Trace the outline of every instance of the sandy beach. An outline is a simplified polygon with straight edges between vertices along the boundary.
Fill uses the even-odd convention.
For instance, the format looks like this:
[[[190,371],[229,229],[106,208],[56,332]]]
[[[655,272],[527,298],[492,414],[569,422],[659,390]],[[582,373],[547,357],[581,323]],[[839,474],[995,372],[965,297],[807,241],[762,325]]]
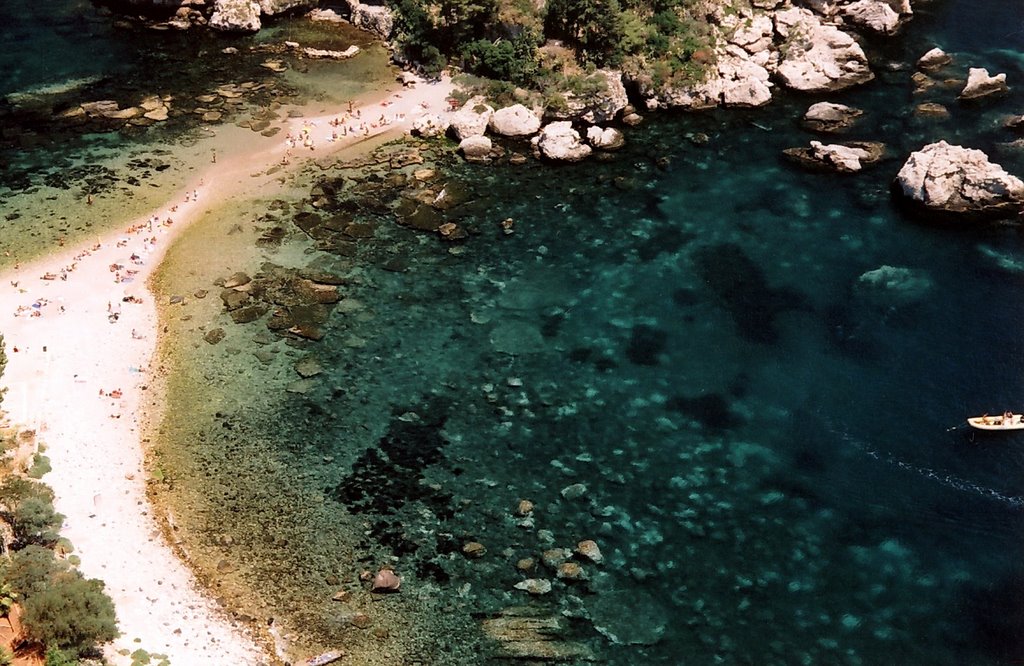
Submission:
[[[345,149],[369,137],[408,131],[414,119],[426,112],[444,114],[453,85],[446,79],[389,92],[385,98],[315,118],[289,118],[276,138],[255,140],[211,161],[209,168],[159,208],[136,220],[125,220],[122,229],[79,247],[59,247],[48,257],[0,275],[0,333],[4,334],[9,361],[1,382],[9,389],[2,406],[8,422],[36,430],[54,469],[43,480],[55,489],[57,510],[66,516],[63,533],[75,546],[84,574],[102,579],[115,604],[122,636],[106,651],[110,662],[128,664],[131,659],[116,652],[140,649],[167,655],[173,665],[274,663],[269,639],[234,621],[199,587],[187,566],[176,557],[146,499],[145,440],[149,428],[158,426],[162,402],[152,364],[159,331],[158,310],[148,282],[170,242],[210,206],[248,188],[272,187],[275,176],[264,173],[272,166],[292,166]]]

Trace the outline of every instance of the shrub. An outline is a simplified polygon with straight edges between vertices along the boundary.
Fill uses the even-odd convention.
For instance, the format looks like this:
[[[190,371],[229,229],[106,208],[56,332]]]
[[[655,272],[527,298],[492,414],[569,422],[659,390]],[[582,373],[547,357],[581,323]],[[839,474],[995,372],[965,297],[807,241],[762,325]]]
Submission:
[[[4,479],[0,486],[0,517],[11,525],[15,538],[12,549],[16,550],[32,544],[51,545],[58,539],[57,530],[63,522],[64,517],[53,509],[53,493],[46,485],[19,476],[13,475]]]
[[[76,656],[100,643],[112,640],[118,636],[115,613],[112,601],[103,591],[103,583],[95,579],[85,579],[78,571],[70,569],[52,577],[43,590],[27,597],[23,604],[24,612],[22,620],[26,636],[31,640],[49,648],[57,647]]]
[[[50,652],[57,649],[55,660],[62,654],[73,658],[101,643],[111,640],[118,635],[113,603],[103,590],[103,582],[93,579],[86,579],[66,562],[55,558],[51,550],[32,545],[15,553],[6,565],[2,578],[13,592],[22,597],[23,616],[22,620],[28,639],[48,648],[47,660],[50,664]]]
[[[10,589],[14,593],[24,598],[44,589],[50,580],[59,574],[66,572],[70,569],[70,565],[64,561],[55,558],[53,552],[46,548],[34,545],[30,545],[14,554],[5,564],[3,575],[3,581]]]

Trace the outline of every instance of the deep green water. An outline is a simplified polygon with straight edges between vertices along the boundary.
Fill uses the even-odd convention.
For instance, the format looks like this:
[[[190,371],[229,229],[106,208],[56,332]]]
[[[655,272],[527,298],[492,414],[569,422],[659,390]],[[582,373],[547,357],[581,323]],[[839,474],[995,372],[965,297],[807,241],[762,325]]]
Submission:
[[[275,581],[263,594],[331,640],[356,645],[367,640],[338,618],[338,605],[305,603],[333,592],[322,580],[392,559],[414,604],[385,606],[428,628],[416,636],[414,656],[429,664],[480,663],[472,634],[442,633],[458,621],[527,602],[515,561],[593,538],[606,556],[602,565],[583,564],[590,580],[564,584],[542,565],[536,576],[555,580],[553,592],[534,601],[546,612],[567,619],[567,635],[611,663],[1001,664],[1024,658],[1024,573],[1020,549],[1024,512],[1024,437],[976,438],[956,427],[970,414],[1024,408],[1024,338],[1021,334],[1024,257],[1018,226],[939,227],[901,213],[890,197],[889,184],[908,152],[940,138],[983,150],[1014,174],[1024,174],[1024,156],[1001,119],[1024,112],[1024,18],[1011,2],[933,1],[924,6],[901,38],[876,45],[878,81],[830,99],[866,109],[850,138],[886,141],[889,158],[858,176],[809,175],[782,161],[781,150],[813,139],[796,121],[812,100],[785,95],[765,110],[651,115],[612,159],[571,166],[445,164],[453,193],[467,201],[449,213],[472,234],[457,247],[397,226],[387,205],[358,207],[357,219],[374,225],[374,238],[359,241],[353,257],[329,260],[346,278],[346,305],[333,314],[325,341],[303,347],[327,368],[312,392],[275,402],[274,412],[243,406],[196,427],[194,488],[207,498],[196,533],[229,534],[244,546],[251,587]],[[956,54],[949,75],[962,79],[969,65],[1008,73],[1010,96],[970,106],[957,105],[955,85],[914,94],[911,63],[934,44]],[[947,121],[914,117],[913,106],[923,100],[945,103],[952,113]],[[532,525],[519,525],[513,510],[523,497],[536,504]],[[889,287],[871,287],[861,276],[880,269],[898,277]],[[331,205],[362,200],[359,181],[350,180]],[[488,547],[484,558],[468,561],[459,551],[471,539]],[[576,500],[561,494],[575,483],[587,487]],[[499,221],[513,218],[515,234],[502,235]],[[296,487],[319,500],[302,506]],[[309,200],[289,202],[290,210],[309,209]],[[446,611],[424,620],[422,607]]]

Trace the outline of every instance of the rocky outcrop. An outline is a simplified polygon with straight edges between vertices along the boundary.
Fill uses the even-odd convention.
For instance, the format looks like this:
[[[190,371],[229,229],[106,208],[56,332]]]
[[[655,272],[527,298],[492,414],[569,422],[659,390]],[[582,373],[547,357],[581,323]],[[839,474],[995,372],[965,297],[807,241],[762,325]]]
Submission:
[[[855,173],[861,171],[864,166],[877,162],[884,154],[884,145],[877,142],[851,142],[847,145],[839,144],[826,144],[816,141],[811,141],[809,148],[790,148],[783,151],[786,157],[808,169],[822,171],[830,171],[840,173]]]
[[[493,107],[486,103],[485,98],[481,96],[475,96],[465,103],[459,111],[453,114],[450,119],[450,128],[457,140],[463,140],[471,136],[483,135],[494,112]]]
[[[319,0],[258,0],[259,5],[263,14],[271,16],[295,9],[310,9],[314,8],[319,4]]]
[[[655,85],[654,81],[646,72],[636,76],[635,82],[648,108],[673,107],[694,110],[715,107],[719,105],[753,107],[764,105],[771,100],[770,70],[777,63],[777,54],[772,50],[773,26],[769,16],[742,11],[722,18],[721,32],[723,44],[709,59],[714,61],[703,82],[686,81]]]
[[[952,62],[952,57],[941,49],[936,47],[930,50],[920,57],[916,63],[918,68],[925,70],[935,70],[944,67]]]
[[[243,33],[256,32],[262,27],[260,17],[261,9],[259,4],[250,0],[216,0],[214,4],[214,10],[209,19],[209,26],[219,31],[226,32],[239,32]]]
[[[586,138],[588,143],[595,148],[607,151],[612,151],[621,148],[625,143],[625,138],[622,132],[614,128],[602,128],[598,126],[592,126],[587,128]]]
[[[592,151],[591,147],[581,141],[579,133],[572,127],[572,123],[568,121],[558,121],[546,125],[538,136],[533,139],[534,144],[543,156],[551,160],[564,161],[579,161],[590,155]]]
[[[394,17],[390,9],[384,6],[363,4],[355,0],[350,3],[350,20],[354,26],[377,35],[386,40],[390,38],[394,30]]]
[[[780,48],[781,57],[777,71],[779,79],[789,88],[806,92],[824,92],[840,90],[872,80],[874,76],[870,69],[864,51],[850,35],[831,25],[823,24],[820,19],[807,9],[795,7],[775,13],[775,30],[784,41]]]
[[[819,102],[808,108],[803,117],[801,123],[804,128],[823,133],[835,133],[842,132],[850,128],[857,119],[864,114],[862,110],[840,104],[825,102]]]
[[[518,137],[533,135],[540,129],[541,121],[539,117],[524,105],[520,103],[494,111],[488,122],[488,127],[490,131],[501,136]]]
[[[927,210],[961,215],[996,216],[1019,212],[1024,202],[1024,182],[1004,170],[1001,166],[991,163],[985,153],[940,141],[912,153],[900,171],[894,183],[894,189],[915,204]]]
[[[558,119],[578,118],[588,123],[599,124],[611,121],[628,105],[628,99],[621,72],[617,70],[603,69],[595,71],[587,80],[588,84],[595,89],[591,92],[578,94],[570,92],[563,93],[565,104],[563,108],[549,112],[551,117]]]
[[[970,68],[966,85],[958,97],[962,100],[974,100],[993,95],[1002,94],[1008,91],[1005,72],[991,77],[985,68]]]
[[[909,0],[859,0],[843,7],[841,11],[842,16],[856,26],[878,34],[889,35],[895,34],[912,15],[912,11]]]

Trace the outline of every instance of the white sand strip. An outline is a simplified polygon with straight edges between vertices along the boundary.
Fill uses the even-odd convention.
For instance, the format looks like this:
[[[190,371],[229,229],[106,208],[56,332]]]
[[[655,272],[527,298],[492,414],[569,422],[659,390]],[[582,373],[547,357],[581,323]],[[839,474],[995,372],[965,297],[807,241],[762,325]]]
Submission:
[[[247,188],[272,186],[271,178],[254,179],[250,175],[279,163],[289,148],[281,139],[258,139],[235,154],[223,156],[189,188],[146,218],[126,223],[126,231],[98,239],[93,246],[68,249],[0,276],[0,332],[5,336],[9,363],[1,381],[9,390],[2,406],[9,422],[36,429],[54,468],[44,479],[56,491],[56,508],[67,517],[64,533],[76,547],[84,574],[102,579],[115,603],[122,635],[107,653],[114,664],[129,664],[131,659],[114,653],[114,649],[144,650],[168,655],[174,666],[268,663],[274,661],[199,588],[189,569],[175,555],[156,522],[146,497],[142,439],[148,422],[160,418],[161,396],[154,394],[150,367],[158,333],[158,314],[147,282],[174,236],[209,206]],[[370,135],[404,129],[426,109],[441,114],[452,89],[448,80],[435,84],[422,83],[387,97],[388,105],[377,103],[360,108],[360,117],[369,124],[383,114],[400,120],[328,143],[320,138],[334,129],[327,122],[336,116],[289,120],[288,133],[298,137],[305,125],[317,133],[315,148],[291,149],[293,163],[339,150]]]

